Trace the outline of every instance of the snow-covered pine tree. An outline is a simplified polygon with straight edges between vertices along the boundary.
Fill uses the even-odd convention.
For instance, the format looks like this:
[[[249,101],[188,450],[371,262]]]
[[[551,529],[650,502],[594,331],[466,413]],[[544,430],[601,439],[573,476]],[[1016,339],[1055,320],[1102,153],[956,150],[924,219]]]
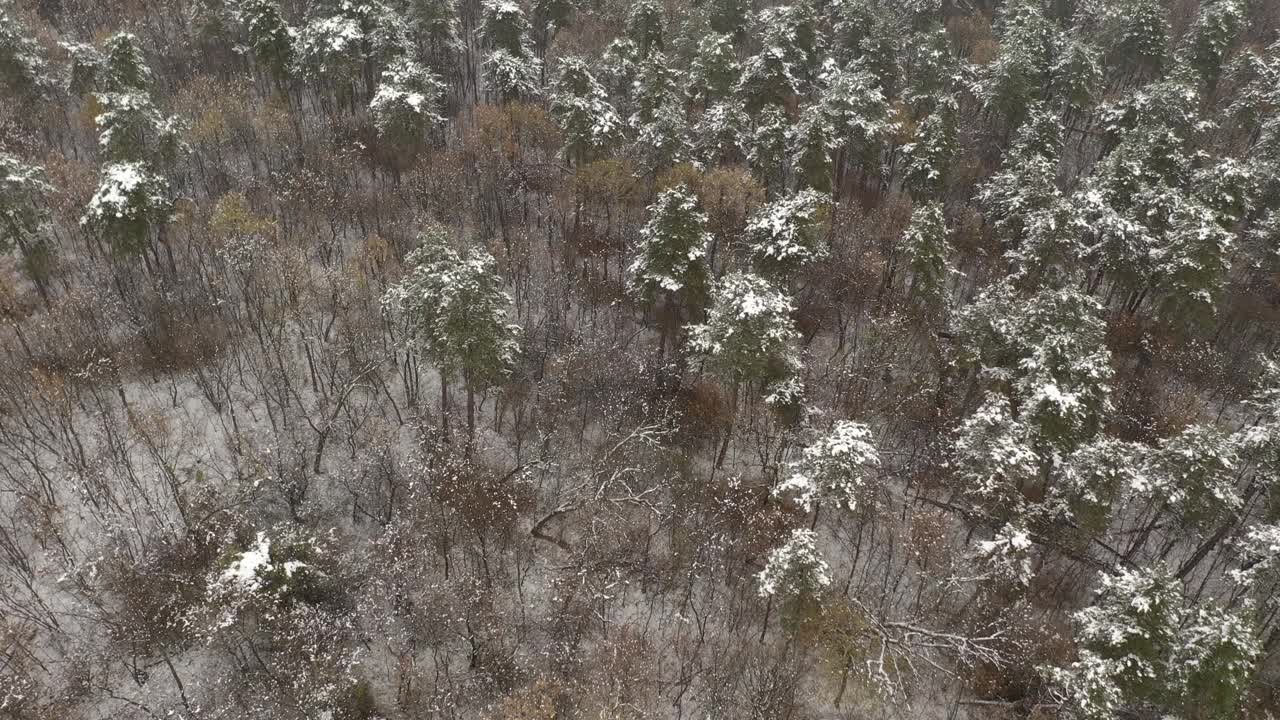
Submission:
[[[1169,33],[1167,12],[1160,0],[1129,0],[1109,1],[1091,0],[1078,10],[1080,26],[1096,28],[1096,43],[1102,50],[1109,69],[1122,83],[1151,78],[1159,75],[1164,66]]]
[[[1235,470],[1240,463],[1233,437],[1210,425],[1198,424],[1188,427],[1178,434],[1161,440],[1156,448],[1148,453],[1140,475],[1133,485],[1134,492],[1140,497],[1156,504],[1176,517],[1180,530],[1208,530],[1242,506],[1242,500],[1236,488]]]
[[[106,160],[123,162],[135,160],[170,161],[175,157],[181,145],[180,128],[176,118],[164,116],[154,105],[145,92],[95,93],[100,110],[95,120],[99,133],[99,149]]]
[[[725,275],[713,288],[711,306],[705,322],[688,326],[689,343],[692,350],[705,356],[711,370],[729,378],[736,386],[740,383],[754,384],[771,394],[773,390],[792,388],[788,383],[794,379],[801,366],[795,347],[799,335],[790,316],[795,308],[789,296],[762,277],[740,271]],[[777,401],[784,403],[798,398],[777,396]]]
[[[27,30],[14,14],[14,10],[7,5],[0,5],[0,87],[5,87],[13,96],[25,99],[35,99],[47,95],[55,86],[39,45],[27,34]]]
[[[748,111],[754,113],[767,106],[781,107],[794,97],[807,93],[817,71],[820,54],[819,42],[820,38],[813,9],[806,0],[799,0],[795,4],[773,7],[762,11],[756,21],[761,33],[761,50],[745,61],[737,91],[744,100]]]
[[[1067,716],[1088,720],[1109,720],[1143,707],[1180,715],[1189,711],[1195,716],[1218,720],[1239,717],[1240,705],[1261,650],[1248,618],[1207,603],[1188,607],[1179,583],[1161,563],[1149,568],[1127,569],[1103,576],[1100,594],[1095,604],[1075,614],[1080,658],[1064,667],[1047,669],[1049,677],[1058,686]]]
[[[1187,33],[1186,46],[1181,53],[1210,91],[1216,87],[1223,70],[1223,63],[1247,20],[1247,9],[1245,3],[1238,0],[1210,0],[1201,4],[1199,14]]]
[[[98,79],[98,86],[102,92],[109,93],[149,92],[153,82],[153,75],[144,57],[139,39],[131,33],[121,32],[111,36],[105,41],[102,52],[103,66],[101,75]]]
[[[784,627],[792,627],[803,620],[816,609],[822,595],[831,584],[830,569],[817,546],[817,535],[811,530],[795,529],[785,543],[769,552],[765,568],[758,575],[758,591],[760,595],[778,603]]]
[[[991,392],[986,395],[981,405],[962,421],[955,434],[949,465],[964,495],[986,512],[1006,520],[1023,514],[1023,491],[1037,482],[1041,474],[1041,461],[1035,449],[1032,429],[1015,418],[1008,399],[999,393]]]
[[[711,238],[707,230],[707,217],[699,207],[698,198],[685,184],[662,191],[647,211],[648,220],[640,232],[640,244],[630,269],[635,287],[647,302],[654,302],[660,295],[683,304],[699,304],[707,291],[708,271],[704,257]]]
[[[817,98],[802,111],[799,121],[790,132],[792,162],[801,183],[807,187],[839,195],[846,165],[861,167],[878,165],[880,140],[890,127],[887,104],[873,75],[858,65],[842,66],[829,62],[823,69],[817,81]]]
[[[274,0],[240,0],[240,17],[247,33],[248,45],[256,62],[270,73],[277,83],[283,83],[290,75],[294,61],[294,39],[297,32],[287,24],[280,7]]]
[[[468,437],[475,436],[475,395],[496,386],[510,373],[519,348],[516,334],[520,328],[507,322],[507,309],[512,300],[502,289],[502,281],[496,270],[494,257],[481,248],[470,248],[461,254],[452,248],[447,229],[430,225],[419,235],[419,246],[405,258],[406,276],[384,294],[382,301],[384,307],[402,317],[409,329],[409,344],[438,366],[442,376],[442,411],[447,413],[447,386],[451,376],[461,373],[467,398]]]
[[[905,259],[907,268],[910,272],[910,288],[908,295],[910,302],[919,312],[935,316],[947,306],[948,257],[950,248],[947,239],[947,229],[941,203],[934,202],[920,205],[913,209],[910,221],[896,249]]]
[[[54,191],[46,179],[43,168],[26,163],[19,158],[7,153],[0,152],[0,252],[6,252],[16,247],[22,249],[38,241],[41,225],[48,219],[47,196]]]
[[[152,232],[167,221],[172,205],[169,195],[169,183],[151,170],[145,162],[113,162],[102,168],[98,187],[80,223],[108,240],[116,252],[123,255],[137,255],[145,251],[150,241]]]
[[[1049,457],[1051,451],[1067,451],[1089,440],[1098,430],[1110,406],[1111,355],[1104,342],[1105,327],[1098,302],[1071,286],[1058,289],[1043,289],[1029,297],[1017,292],[1007,280],[983,291],[972,304],[958,312],[955,331],[961,347],[961,361],[975,369],[979,379],[989,387],[1006,391],[1016,404],[1019,419],[1030,427],[1033,443]]]
[[[485,76],[494,97],[505,102],[536,95],[540,89],[541,64],[534,55],[530,40],[531,26],[522,8],[510,0],[486,0],[482,5],[481,36],[490,47],[484,59]]]
[[[840,419],[825,433],[820,435],[802,451],[800,459],[789,464],[786,479],[774,490],[775,495],[793,498],[797,505],[807,512],[813,512],[827,502],[852,512],[860,506],[874,501],[874,490],[871,476],[880,466],[880,456],[873,442],[871,431],[864,423]]]
[[[296,62],[306,76],[316,83],[323,83],[339,102],[356,100],[358,85],[364,85],[364,97],[370,97],[375,90],[381,70],[410,51],[412,47],[410,32],[402,14],[380,2],[342,0],[330,9],[322,5],[314,6],[308,21],[299,32],[295,50]]]
[[[1000,42],[999,52],[993,61],[981,69],[976,89],[978,96],[986,106],[999,114],[1010,128],[1019,126],[1033,102],[1043,97],[1048,85],[1055,52],[1056,32],[1051,20],[1046,17],[1041,0],[1012,0],[1001,7],[997,20]]]
[[[429,131],[444,124],[444,119],[438,113],[445,89],[442,82],[423,66],[411,60],[402,59],[393,62],[382,74],[377,91],[370,103],[369,111],[378,135],[404,155],[412,157],[424,141]]]
[[[741,73],[741,69],[732,37],[728,34],[712,33],[701,38],[689,72],[686,93],[690,99],[701,104],[705,110],[730,96]]]
[[[609,102],[606,90],[594,77],[583,59],[570,56],[561,59],[557,79],[552,89],[550,108],[564,137],[564,155],[579,166],[589,162],[597,152],[602,151],[618,138],[622,124],[617,112]]]
[[[784,277],[810,263],[827,256],[826,238],[832,207],[827,195],[811,190],[802,190],[789,196],[781,198],[761,207],[750,219],[746,228],[746,241],[754,263],[769,273]]]
[[[959,149],[957,121],[959,106],[956,96],[949,95],[933,99],[934,110],[916,123],[911,141],[904,144],[899,148],[903,156],[903,185],[916,201],[923,201],[938,197],[950,178],[952,164]]]
[[[647,59],[654,52],[661,52],[664,48],[664,20],[662,6],[655,0],[639,0],[630,4],[624,28],[625,36],[636,48],[636,59],[641,61]]]

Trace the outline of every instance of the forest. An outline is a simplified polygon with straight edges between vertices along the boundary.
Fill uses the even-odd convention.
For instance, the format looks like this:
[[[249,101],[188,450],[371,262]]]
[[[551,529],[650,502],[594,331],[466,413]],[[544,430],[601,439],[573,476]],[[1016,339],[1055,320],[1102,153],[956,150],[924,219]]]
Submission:
[[[1280,0],[0,0],[0,719],[22,720],[1269,720],[1280,716]]]

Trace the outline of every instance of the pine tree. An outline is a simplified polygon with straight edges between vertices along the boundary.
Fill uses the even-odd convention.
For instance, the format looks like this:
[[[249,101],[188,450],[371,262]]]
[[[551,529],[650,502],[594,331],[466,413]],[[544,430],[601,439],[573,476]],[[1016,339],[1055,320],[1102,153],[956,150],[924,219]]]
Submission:
[[[97,82],[97,86],[103,93],[116,93],[149,92],[153,82],[153,77],[150,69],[145,60],[138,38],[130,33],[121,32],[113,35],[105,41],[102,54],[103,60],[102,72]]]
[[[806,107],[791,133],[792,158],[802,181],[808,187],[827,192],[838,191],[846,163],[850,160],[860,161],[859,165],[876,164],[879,139],[889,129],[887,104],[871,74],[857,66],[841,68],[828,63],[818,81],[819,93],[816,101]]]
[[[1176,219],[1186,228],[1200,212],[1184,191],[1192,176],[1185,140],[1173,127],[1158,119],[1147,119],[1141,125],[1131,124],[1117,116],[1117,134],[1122,140],[1106,157],[1072,200],[1078,212],[1081,235],[1091,258],[1110,273],[1121,286],[1132,291],[1145,288],[1153,278],[1172,275],[1182,264],[1181,254],[1196,243],[1184,243],[1176,254],[1170,247]],[[1184,118],[1168,117],[1169,122],[1183,124]],[[1143,105],[1156,97],[1141,100]]]
[[[730,164],[745,158],[747,154],[750,120],[741,104],[731,99],[707,107],[692,130],[694,152],[704,165],[713,167],[717,165]]]
[[[1257,641],[1252,621],[1245,615],[1210,604],[1200,604],[1183,618],[1179,645],[1171,662],[1182,708],[1200,713],[1204,717],[1226,719],[1239,717],[1242,703],[1248,690],[1263,649]]]
[[[831,585],[830,568],[817,547],[817,535],[811,530],[795,529],[785,543],[770,552],[764,569],[758,574],[759,596],[779,600],[781,614],[785,627],[802,620],[810,614],[820,600],[822,593]]]
[[[736,45],[744,39],[751,10],[750,0],[708,0],[708,21],[712,31],[719,34],[728,35]]]
[[[234,41],[233,33],[239,18],[234,8],[228,5],[228,0],[196,0],[190,10],[190,20],[193,31],[193,35],[197,42],[207,47],[212,48],[228,44]]]
[[[632,89],[639,67],[639,51],[634,42],[622,37],[616,38],[607,45],[600,58],[597,75],[622,114],[629,117],[631,110],[624,105],[629,102]]]
[[[1051,521],[1064,520],[1070,527],[1079,527],[1086,536],[1105,530],[1110,520],[1114,503],[1143,482],[1143,470],[1149,451],[1147,446],[1100,435],[1071,452],[1054,469],[1048,493],[1040,509],[1042,516]]]
[[[1232,87],[1236,89],[1229,106],[1230,116],[1246,131],[1258,133],[1266,127],[1275,127],[1276,121],[1269,111],[1280,102],[1280,43],[1274,43],[1264,50],[1249,47],[1243,48],[1234,57],[1230,63],[1227,71]]]
[[[424,67],[410,60],[399,60],[391,64],[382,74],[378,89],[370,103],[370,114],[379,136],[405,155],[412,157],[422,143],[427,132],[445,122],[438,112],[445,89],[442,83]]]
[[[787,477],[774,491],[774,495],[793,497],[797,505],[810,513],[827,501],[852,512],[869,501],[872,492],[870,475],[880,466],[880,456],[873,442],[870,429],[864,424],[852,421],[842,420],[836,422],[831,429],[803,450],[801,459],[789,464]]]
[[[69,56],[69,64],[67,88],[69,93],[75,97],[80,97],[96,89],[106,61],[101,52],[94,46],[86,43],[64,42],[62,46]]]
[[[481,35],[491,48],[484,60],[485,75],[491,89],[498,99],[505,102],[536,95],[540,89],[541,63],[534,57],[529,41],[531,26],[524,12],[519,5],[509,0],[486,0],[482,5],[482,18]]]
[[[688,76],[687,96],[707,108],[729,97],[741,72],[731,35],[712,33],[701,39]]]
[[[949,250],[945,220],[942,204],[936,202],[918,206],[913,209],[911,219],[898,245],[898,250],[906,259],[911,275],[909,297],[914,307],[925,314],[935,314],[946,306],[946,293],[949,268],[947,261]]]
[[[901,99],[915,115],[936,113],[941,105],[955,102],[955,95],[961,88],[958,80],[964,73],[953,53],[946,29],[934,20],[925,30],[912,33],[903,44],[904,57],[899,67],[895,67],[896,54],[890,53],[888,58],[876,60],[871,55],[864,63],[879,80],[882,91],[887,94],[900,86]]]
[[[484,73],[493,96],[502,102],[511,102],[524,98],[536,96],[540,90],[539,80],[540,65],[536,60],[515,56],[503,49],[496,49],[489,52],[484,58]]]
[[[912,140],[900,147],[903,157],[903,184],[915,200],[925,200],[938,197],[947,186],[953,161],[958,152],[957,122],[958,102],[954,96],[945,96],[936,102],[935,109],[915,126]]]
[[[1139,497],[1153,501],[1177,516],[1180,527],[1190,529],[1209,529],[1240,508],[1243,502],[1235,487],[1234,472],[1240,462],[1232,438],[1210,425],[1191,425],[1177,435],[1161,440],[1157,448],[1148,454],[1141,473],[1133,488]]]
[[[711,239],[707,229],[707,216],[700,210],[697,197],[685,184],[662,191],[648,210],[649,219],[640,232],[640,245],[631,269],[634,285],[647,302],[653,302],[660,293],[670,298],[680,297],[686,303],[699,303],[706,291],[708,273],[705,262],[706,248]]]
[[[43,168],[25,163],[21,159],[0,151],[0,254],[15,249],[19,252],[20,265],[44,299],[48,300],[48,272],[54,250],[44,231],[49,218],[48,200],[54,189],[47,181]]]
[[[366,58],[364,52],[364,35],[358,18],[345,15],[312,18],[300,31],[297,47],[297,63],[310,80],[332,84],[337,90],[336,95],[341,99],[349,94],[349,87],[362,73]]]
[[[413,29],[420,41],[424,41],[434,64],[444,62],[446,54],[457,49],[461,42],[457,4],[456,0],[411,0],[409,13]]]
[[[770,105],[754,112],[744,107],[745,116],[752,122],[746,138],[747,159],[756,176],[760,178],[767,188],[785,188],[789,166],[789,145],[790,125],[785,111],[782,107]]]
[[[410,330],[410,344],[440,368],[442,379],[442,412],[447,413],[447,384],[452,374],[461,373],[467,397],[468,437],[475,438],[475,395],[495,386],[510,372],[518,350],[517,334],[520,328],[506,321],[510,298],[501,288],[501,277],[497,274],[493,257],[482,249],[472,248],[461,254],[450,247],[448,233],[444,228],[434,226],[424,229],[419,239],[419,246],[405,258],[407,275],[383,296],[383,307],[403,317]]]
[[[7,153],[0,152],[0,252],[6,252],[15,247],[23,249],[38,241],[41,227],[48,219],[48,210],[45,201],[53,189],[46,179],[42,167],[28,164],[16,157]]]
[[[1006,242],[1016,245],[1027,230],[1026,220],[1032,214],[1051,211],[1063,196],[1056,182],[1061,141],[1060,130],[1055,116],[1041,104],[1027,105],[1025,113],[1026,121],[1019,128],[1009,149],[1005,152],[1000,171],[990,177],[979,190],[978,199],[989,221]]]
[[[1202,167],[1192,172],[1191,184],[1194,195],[1205,206],[1214,213],[1218,223],[1226,230],[1232,230],[1250,214],[1263,190],[1267,174],[1265,162],[1242,162],[1234,158],[1226,157],[1213,164]]]
[[[1188,33],[1187,47],[1185,51],[1189,63],[1209,90],[1215,88],[1223,70],[1223,62],[1246,22],[1247,17],[1246,8],[1239,0],[1212,0],[1201,4],[1200,12]]]
[[[528,40],[531,26],[522,8],[517,4],[508,0],[487,0],[482,5],[482,36],[493,48],[503,50],[515,57],[526,57],[529,53]]]
[[[1090,17],[1080,24],[1096,26],[1098,43],[1103,50],[1109,67],[1113,67],[1130,77],[1148,78],[1158,76],[1164,65],[1169,32],[1165,6],[1158,0],[1121,0],[1117,2],[1093,2],[1085,4],[1083,14]]]
[[[102,111],[94,118],[99,132],[99,147],[103,157],[113,161],[151,160],[156,161],[168,161],[174,158],[181,145],[178,119],[162,115],[146,94],[139,92],[125,93],[99,93],[94,95]]]
[[[1090,44],[1077,38],[1069,38],[1063,42],[1058,51],[1057,57],[1051,69],[1051,93],[1056,100],[1077,111],[1083,112],[1092,108],[1104,82],[1101,53]]]
[[[1280,586],[1280,523],[1257,523],[1247,528],[1234,544],[1239,554],[1239,567],[1229,570],[1229,576],[1239,592],[1258,605],[1259,615],[1270,620],[1262,629],[1274,638],[1275,611],[1280,607],[1280,595],[1276,594]]]
[[[736,91],[744,99],[748,112],[755,113],[768,106],[782,107],[795,96],[806,94],[818,68],[819,40],[813,9],[803,0],[796,4],[770,8],[762,12],[757,20],[761,35],[761,50],[746,61]]]
[[[146,251],[155,232],[167,222],[172,206],[169,182],[152,168],[155,163],[172,161],[180,147],[179,125],[175,119],[164,116],[155,107],[149,95],[154,76],[145,61],[138,39],[129,33],[118,33],[106,39],[101,55],[89,48],[72,52],[88,59],[78,81],[98,90],[94,95],[102,111],[94,118],[100,132],[99,146],[107,163],[101,169],[98,187],[81,219],[81,224],[110,242],[114,253],[126,256],[142,254]]]
[[[639,0],[631,4],[626,18],[625,31],[626,38],[633,43],[637,51],[636,60],[647,60],[653,52],[660,52],[664,49],[663,12],[661,6],[654,0]]]
[[[683,107],[675,103],[668,103],[660,108],[650,121],[640,126],[638,135],[630,147],[629,154],[636,159],[638,166],[645,175],[653,176],[662,170],[691,160],[691,131]]]
[[[164,178],[152,172],[146,164],[141,162],[123,162],[109,164],[103,167],[98,187],[81,220],[82,224],[109,241],[116,252],[123,255],[141,254],[148,246],[152,231],[167,221],[172,205],[169,195],[169,184]]]
[[[1234,246],[1234,235],[1219,224],[1213,212],[1198,203],[1184,201],[1176,204],[1170,219],[1166,245],[1153,251],[1157,281],[1163,293],[1159,308],[1160,316],[1169,323],[1206,322],[1215,315],[1218,298],[1225,284],[1230,255]]]
[[[1152,150],[1166,151],[1170,143],[1158,137],[1164,134],[1185,146],[1200,126],[1199,108],[1202,97],[1194,76],[1186,66],[1177,66],[1161,79],[1136,88],[1098,106],[1098,119],[1105,141],[1104,149],[1109,151],[1125,141],[1137,146],[1130,153],[1141,155],[1140,151],[1146,144],[1153,144]]]
[[[685,111],[686,102],[681,90],[680,80],[669,66],[663,53],[655,51],[639,63],[632,89],[630,106],[634,110],[628,122],[635,135],[629,151],[647,174],[654,174],[660,169],[687,159],[690,132]]]
[[[878,86],[887,97],[898,93],[897,80],[905,74],[912,79],[913,73],[901,67],[902,61],[911,62],[909,55],[918,51],[922,57],[927,57],[938,48],[935,36],[920,44],[917,37],[904,38],[905,29],[896,16],[894,7],[876,3],[842,1],[833,4],[831,9],[834,14],[829,43],[831,57],[838,63],[859,63],[876,77]],[[918,99],[918,95],[906,90],[902,98],[908,102]],[[918,75],[913,79],[924,79]]]
[[[558,32],[571,24],[575,8],[575,0],[535,0],[533,7],[533,20],[532,24],[539,56],[545,58],[546,52],[552,41]]]
[[[790,4],[771,7],[760,12],[756,21],[761,33],[761,45],[766,48],[774,48],[779,51],[782,61],[790,67],[796,78],[806,83],[812,80],[818,68],[819,60],[822,55],[822,37],[818,25],[818,17],[810,0],[797,0]]]
[[[357,2],[341,0],[329,15],[323,5],[312,7],[312,16],[299,33],[295,61],[312,80],[329,85],[338,99],[354,98],[353,91],[355,84],[361,81],[369,94],[374,92],[380,70],[407,53],[412,47],[409,29],[401,14],[380,2]]]
[[[666,56],[660,52],[654,52],[639,62],[630,95],[630,104],[633,110],[629,122],[633,129],[638,130],[646,124],[654,122],[663,109],[672,105],[683,105],[677,74],[668,64]]]
[[[793,346],[799,337],[790,316],[794,309],[791,298],[760,276],[742,272],[734,272],[723,277],[713,288],[711,307],[704,323],[688,326],[690,347],[696,352],[705,355],[713,371],[729,377],[736,385],[741,382],[756,383],[764,387],[781,384],[794,377],[801,366]]]
[[[240,16],[247,33],[249,46],[253,52],[256,62],[267,69],[278,83],[285,81],[289,76],[294,60],[294,39],[295,31],[287,24],[279,6],[272,0],[240,0]]]
[[[35,99],[46,96],[53,88],[54,84],[38,44],[26,34],[26,29],[6,6],[0,6],[0,87],[6,87],[13,96],[25,99]]]
[[[1104,342],[1105,329],[1098,302],[1073,287],[1041,290],[1029,298],[1017,293],[1009,282],[1004,282],[983,291],[972,304],[957,313],[956,332],[962,351],[960,361],[976,369],[978,377],[994,388],[1007,389],[1018,408],[1018,418],[1028,426],[1034,444],[1045,451],[1070,450],[1093,437],[1110,408],[1111,355]]]
[[[827,256],[826,237],[832,205],[825,195],[811,190],[803,190],[785,198],[781,198],[760,208],[749,220],[746,230],[747,243],[754,263],[772,273],[784,276],[797,270],[803,266]]]
[[[964,419],[954,436],[949,465],[965,495],[986,511],[1006,519],[1022,514],[1023,491],[1037,481],[1041,472],[1041,460],[1035,449],[1032,429],[1015,417],[1008,399],[999,393],[989,392],[976,410]]]
[[[1034,576],[1032,557],[1036,545],[1028,530],[1024,519],[1017,517],[1000,526],[991,540],[978,542],[974,558],[982,571],[981,579],[996,585],[1006,594],[1010,591],[1023,592],[1029,587]]]
[[[621,120],[608,100],[607,93],[590,72],[585,61],[575,57],[561,58],[558,77],[552,91],[550,108],[565,140],[564,153],[580,166],[589,161],[594,153],[605,149],[615,140],[621,129]]]
[[[1068,703],[1083,719],[1115,718],[1130,702],[1158,698],[1164,686],[1162,675],[1165,663],[1176,644],[1182,601],[1180,587],[1163,567],[1121,571],[1117,575],[1103,575],[1101,594],[1096,604],[1077,613],[1078,639],[1083,646],[1079,660],[1053,674],[1053,679],[1065,687]]]
[[[1046,17],[1040,0],[1013,0],[1002,7],[998,20],[1001,44],[997,58],[982,70],[977,87],[977,94],[984,103],[1004,117],[1011,128],[1020,125],[1032,101],[1040,99],[1048,85],[1054,56],[1056,35],[1052,23]]]
[[[1151,707],[1160,712],[1224,720],[1237,717],[1261,650],[1249,619],[1208,603],[1187,608],[1180,586],[1161,563],[1152,568],[1120,571],[1103,577],[1100,596],[1095,604],[1075,614],[1081,651],[1079,659],[1066,667],[1050,669],[1050,678],[1063,689],[1064,708],[1072,717],[1101,720],[1122,716],[1136,708]]]

